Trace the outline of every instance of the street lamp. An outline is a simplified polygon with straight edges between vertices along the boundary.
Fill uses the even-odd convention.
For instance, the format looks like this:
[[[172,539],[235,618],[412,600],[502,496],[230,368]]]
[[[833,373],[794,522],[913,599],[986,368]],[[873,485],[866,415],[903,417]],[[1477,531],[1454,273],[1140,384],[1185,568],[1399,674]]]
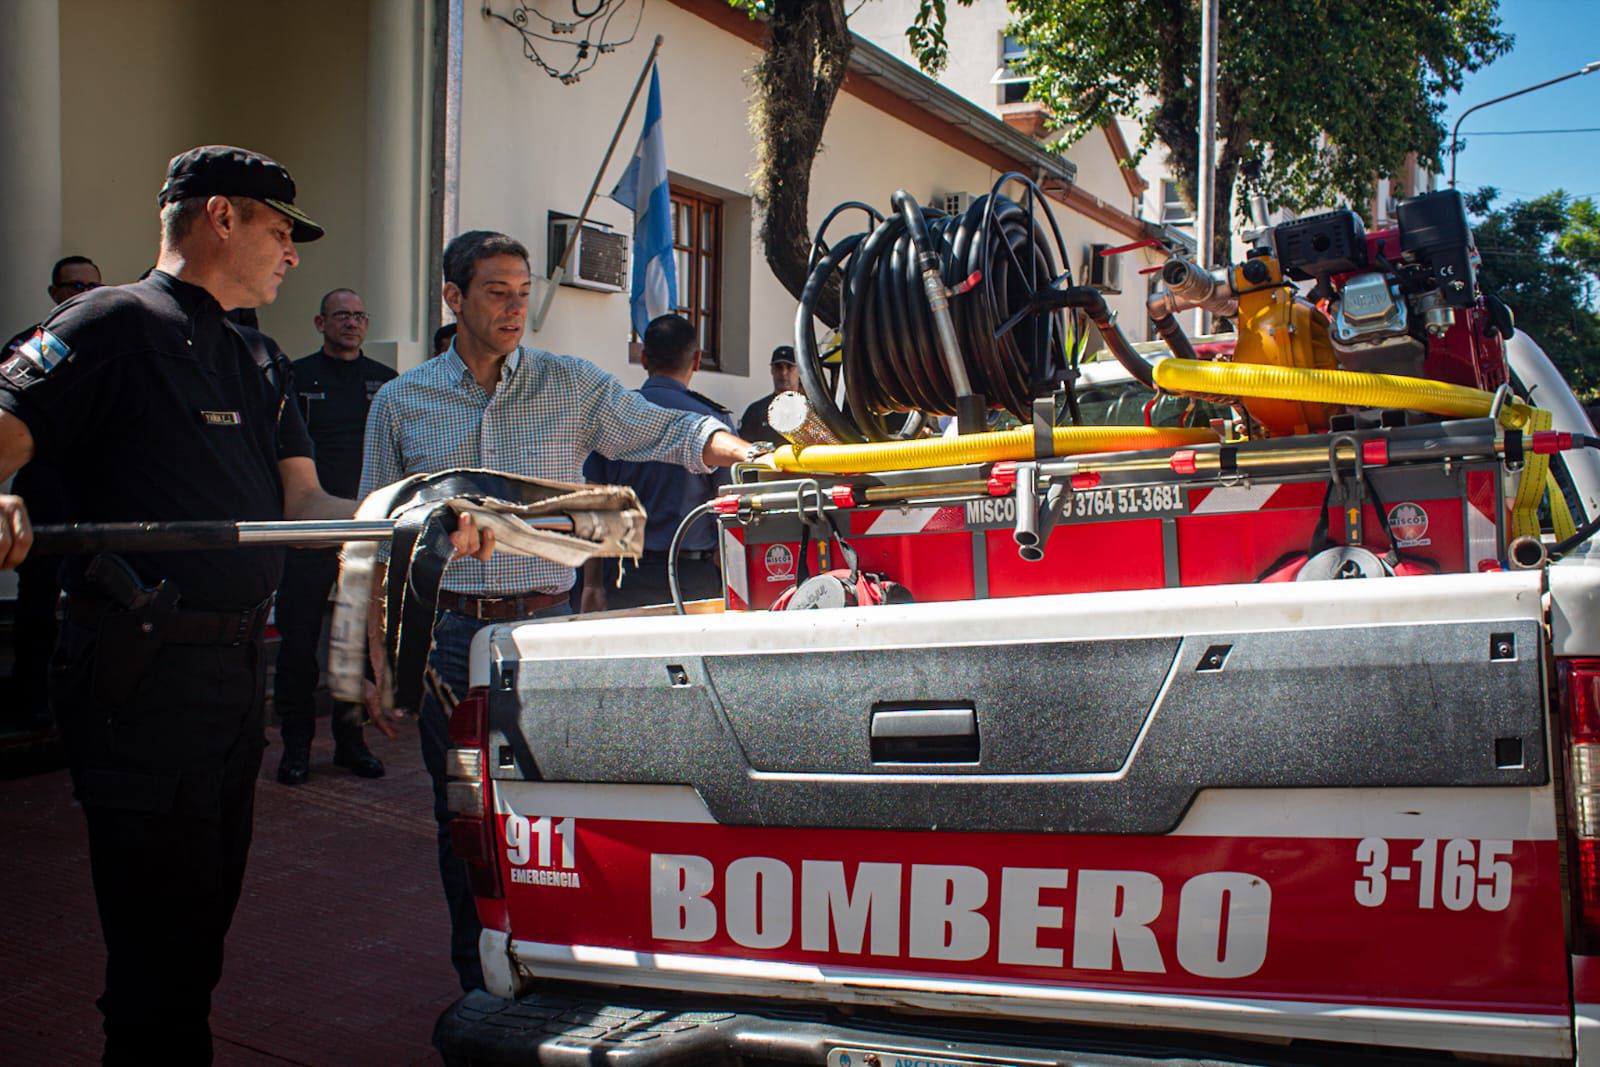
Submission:
[[[1459,144],[1457,134],[1462,121],[1468,115],[1491,105],[1571,79],[1592,73],[1600,69],[1600,61],[1594,61],[1577,70],[1560,76],[1489,100],[1468,109],[1459,116],[1451,130],[1450,157],[1451,164],[1449,186],[1454,189],[1456,183],[1456,157]]]

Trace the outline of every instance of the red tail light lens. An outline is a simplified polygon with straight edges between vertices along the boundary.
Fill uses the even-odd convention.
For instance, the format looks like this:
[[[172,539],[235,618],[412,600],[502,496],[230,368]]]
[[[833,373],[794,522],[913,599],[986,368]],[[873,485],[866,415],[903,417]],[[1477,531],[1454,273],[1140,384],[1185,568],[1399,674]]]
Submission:
[[[1557,681],[1566,756],[1566,820],[1569,872],[1575,950],[1589,954],[1600,953],[1600,658],[1558,660]]]
[[[1596,886],[1600,886],[1600,841],[1579,839],[1577,843],[1575,861],[1575,878],[1577,883],[1574,901],[1576,914],[1573,918],[1590,938],[1595,940],[1600,933],[1600,906],[1597,902]]]
[[[454,709],[449,720],[449,738],[452,746],[446,753],[447,801],[454,816],[450,825],[452,852],[466,864],[471,889],[475,897],[498,898],[504,895],[499,873],[493,806],[493,790],[487,774],[488,702],[485,689],[473,689]]]
[[[457,705],[450,717],[448,725],[449,739],[452,746],[483,749],[487,742],[487,719],[488,705],[486,692],[482,689],[473,689]]]

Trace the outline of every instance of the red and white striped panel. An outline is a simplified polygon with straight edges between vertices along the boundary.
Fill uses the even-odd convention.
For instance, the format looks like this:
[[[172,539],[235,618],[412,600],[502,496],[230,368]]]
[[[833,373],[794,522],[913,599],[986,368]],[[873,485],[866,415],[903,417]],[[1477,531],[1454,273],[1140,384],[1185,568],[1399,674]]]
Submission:
[[[1190,515],[1195,516],[1249,512],[1269,509],[1315,507],[1325,498],[1326,486],[1322,483],[1302,483],[1280,484],[1259,482],[1246,485],[1193,489],[1189,496]]]
[[[1467,570],[1476,573],[1485,561],[1497,561],[1500,557],[1497,519],[1495,473],[1488,471],[1469,471],[1466,476],[1467,484],[1466,531],[1467,551]]]
[[[749,583],[745,550],[741,528],[726,524],[721,531],[722,564],[726,585],[726,605],[729,610],[749,610]]]
[[[956,506],[938,507],[898,508],[851,513],[850,531],[853,536],[881,536],[958,531],[966,528],[963,509]]]

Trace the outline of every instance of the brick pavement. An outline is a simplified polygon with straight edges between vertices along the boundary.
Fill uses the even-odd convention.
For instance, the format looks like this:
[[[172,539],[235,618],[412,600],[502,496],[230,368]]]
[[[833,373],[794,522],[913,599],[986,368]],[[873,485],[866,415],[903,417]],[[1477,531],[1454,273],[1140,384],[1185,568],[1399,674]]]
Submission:
[[[313,778],[307,786],[286,789],[273,779],[279,752],[274,730],[258,787],[254,843],[242,897],[228,941],[225,972],[214,997],[212,1020],[219,1067],[439,1064],[429,1040],[434,1019],[456,996],[456,981],[447,957],[448,926],[434,859],[430,793],[413,729],[393,743],[375,735],[370,742],[390,772],[382,781],[362,781],[331,765],[332,741],[321,735],[313,751]],[[64,771],[0,783],[0,976],[0,1064],[74,1065],[99,1063],[100,1021],[92,1001],[100,992],[104,958],[87,865],[85,831]]]

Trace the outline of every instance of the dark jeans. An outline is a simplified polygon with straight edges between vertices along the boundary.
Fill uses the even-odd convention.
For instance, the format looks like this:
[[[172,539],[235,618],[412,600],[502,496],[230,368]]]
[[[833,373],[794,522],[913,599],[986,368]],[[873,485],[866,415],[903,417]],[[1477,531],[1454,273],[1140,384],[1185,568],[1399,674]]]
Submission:
[[[209,997],[221,974],[224,942],[239,896],[251,838],[254,786],[263,748],[264,670],[260,639],[235,646],[164,645],[144,667],[132,668],[118,650],[126,641],[99,640],[97,630],[67,622],[51,664],[50,687],[75,791],[87,820],[91,871],[107,954],[105,989],[97,1004],[104,1017],[105,1064],[210,1064]]]
[[[295,550],[288,552],[284,575],[276,604],[275,621],[282,637],[278,655],[273,698],[284,744],[308,744],[315,733],[315,693],[321,677],[318,654],[329,593],[338,576],[338,550]],[[337,745],[361,742],[363,709],[359,704],[341,702],[334,704],[331,727]]]
[[[423,757],[433,785],[439,867],[451,922],[451,960],[464,991],[485,988],[478,952],[478,942],[481,928],[464,863],[452,854],[449,833],[450,814],[445,801],[445,754],[449,744],[447,715],[430,693],[423,698],[419,714],[419,730]],[[429,662],[458,698],[466,696],[471,642],[478,631],[493,624],[448,611],[438,614],[434,630],[434,645]],[[560,603],[539,613],[535,618],[552,618],[572,614],[569,603]]]

